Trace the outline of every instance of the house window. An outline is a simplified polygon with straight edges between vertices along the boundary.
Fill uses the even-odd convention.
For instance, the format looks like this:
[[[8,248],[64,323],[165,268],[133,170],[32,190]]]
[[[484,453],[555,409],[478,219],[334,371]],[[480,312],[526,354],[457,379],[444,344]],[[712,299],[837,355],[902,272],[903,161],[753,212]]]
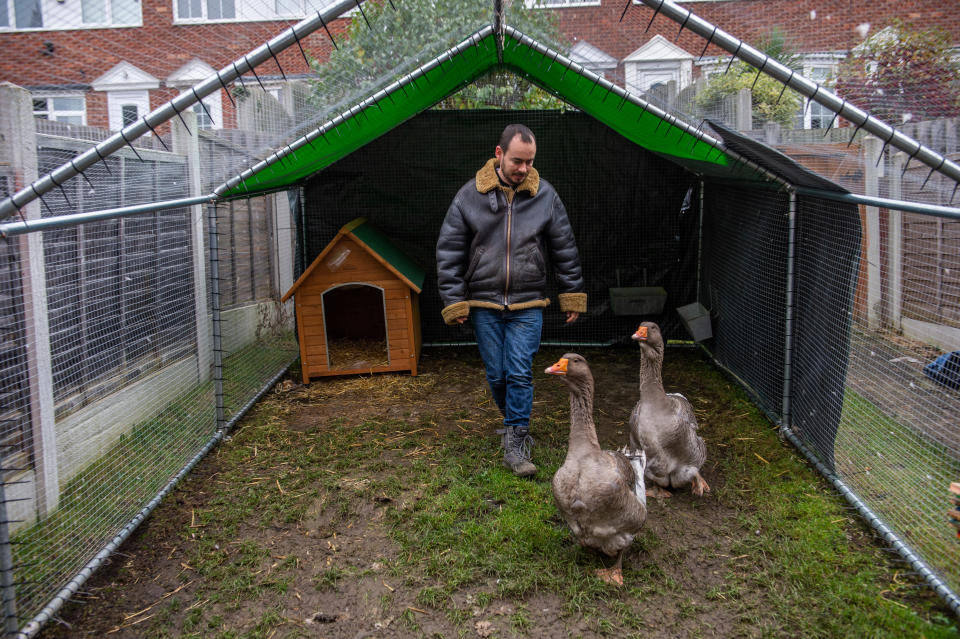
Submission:
[[[138,104],[121,104],[122,129],[136,122],[138,118]]]
[[[220,98],[220,93],[217,92],[203,99],[203,104],[197,103],[193,105],[192,109],[196,116],[197,125],[200,129],[209,130],[222,128],[222,104]]]
[[[601,4],[600,0],[525,0],[526,4],[528,8],[560,8],[569,7],[598,6]]]
[[[40,0],[13,0],[14,13],[15,19],[15,26],[22,29],[35,28],[43,28],[43,21]]]
[[[804,128],[819,129],[829,128],[834,120],[834,112],[822,105],[811,100],[805,117]],[[832,76],[833,70],[831,66],[812,66],[805,70],[805,75],[815,82],[828,88],[832,87]]]
[[[79,125],[85,124],[85,102],[83,96],[39,96],[33,98],[33,115],[38,118]]]
[[[74,29],[78,28],[112,26],[116,27],[141,25],[141,0],[58,0],[54,2],[47,0],[0,0],[0,28],[11,27],[24,30],[31,29]]]
[[[81,0],[81,18],[83,25],[111,26],[134,25],[140,25],[140,8],[138,0]]]
[[[183,20],[229,20],[236,19],[235,0],[177,0],[177,18]]]
[[[234,0],[177,0],[178,14],[178,19],[219,20],[236,19],[236,14],[235,4]]]
[[[232,19],[236,18],[236,16],[234,0],[207,0],[208,18],[211,20]]]
[[[275,11],[277,15],[284,16],[303,15],[303,2],[300,0],[275,0]]]
[[[202,7],[201,0],[178,0],[177,6],[178,10],[178,16],[180,19],[203,18]]]

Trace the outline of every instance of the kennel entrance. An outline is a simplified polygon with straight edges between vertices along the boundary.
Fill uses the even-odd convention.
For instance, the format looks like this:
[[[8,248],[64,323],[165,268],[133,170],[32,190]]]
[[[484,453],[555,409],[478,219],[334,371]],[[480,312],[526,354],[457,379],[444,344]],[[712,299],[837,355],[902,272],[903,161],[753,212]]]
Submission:
[[[390,356],[387,334],[386,308],[383,290],[379,287],[363,283],[346,283],[333,287],[322,294],[322,306],[326,339],[327,365],[330,370],[370,369],[390,366]]]

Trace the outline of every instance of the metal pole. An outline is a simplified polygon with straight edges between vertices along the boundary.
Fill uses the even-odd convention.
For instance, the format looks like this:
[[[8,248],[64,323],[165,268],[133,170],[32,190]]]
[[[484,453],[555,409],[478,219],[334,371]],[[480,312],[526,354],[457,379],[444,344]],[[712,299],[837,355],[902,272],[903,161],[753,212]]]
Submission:
[[[808,195],[819,198],[854,204],[858,204],[918,213],[951,219],[960,220],[960,208],[943,206],[918,202],[910,202],[897,199],[874,197],[842,192],[829,191],[804,187],[797,187],[796,192],[801,195]]]
[[[200,451],[174,476],[168,482],[140,512],[135,515],[127,524],[64,588],[59,591],[43,609],[20,630],[15,632],[16,639],[29,639],[37,635],[45,623],[50,620],[90,577],[150,514],[168,493],[207,455],[263,395],[270,391],[288,370],[289,364],[284,367],[268,382],[235,414],[224,428],[216,431]]]
[[[212,328],[213,372],[214,390],[216,414],[216,427],[218,432],[223,431],[225,418],[224,405],[223,379],[221,306],[219,282],[219,253],[217,223],[217,206],[211,203],[208,207],[208,221],[209,233],[211,310],[212,316]]]
[[[641,0],[644,4],[727,51],[808,98],[823,105],[840,116],[891,145],[955,181],[960,182],[960,166],[910,137],[838,97],[829,90],[797,73],[793,70],[682,7],[669,0]]]
[[[789,427],[782,427],[781,432],[847,500],[881,537],[895,549],[944,601],[954,614],[960,617],[960,599],[907,544],[902,541],[843,481],[829,470],[803,443]]]
[[[722,145],[720,141],[701,130],[632,93],[533,39],[508,25],[504,31],[522,45],[530,48],[556,63],[560,64],[589,80],[593,84],[601,87],[620,98],[637,106],[704,143],[719,150],[767,179],[787,187],[791,186],[786,180],[749,159]]]
[[[695,300],[700,303],[702,260],[703,227],[704,219],[705,197],[705,182],[702,178],[700,181],[699,206],[698,243],[697,250],[696,273],[696,281]]]
[[[355,115],[359,114],[369,107],[374,107],[385,99],[390,99],[393,94],[412,84],[443,63],[475,46],[486,37],[493,33],[492,26],[486,26],[465,40],[421,66],[356,104],[345,112],[339,114],[312,131],[302,136],[285,147],[278,150],[261,161],[213,189],[215,194],[222,195],[227,191],[239,185],[246,180],[305,146],[310,145],[318,139],[322,141],[327,133],[332,131]]]
[[[785,290],[785,327],[784,350],[784,370],[782,402],[781,428],[790,428],[791,422],[792,368],[792,360],[794,345],[794,305],[796,228],[797,206],[797,192],[790,190],[789,195],[787,257],[787,268]]]
[[[124,207],[52,217],[27,221],[13,222],[0,225],[0,237],[6,237],[34,232],[67,227],[96,221],[177,208],[182,208],[214,201],[219,198],[214,194],[136,205]]]
[[[232,62],[212,76],[190,88],[154,111],[54,170],[13,195],[0,201],[0,219],[10,216],[30,202],[92,166],[161,124],[183,112],[208,95],[221,89],[255,67],[317,30],[325,27],[326,23],[352,8],[356,7],[359,0],[339,0],[325,9],[291,27],[264,44]]]
[[[4,630],[7,635],[17,632],[19,628],[16,603],[16,597],[13,561],[5,488],[6,479],[4,475],[0,480],[0,590],[3,600]],[[0,468],[0,475],[4,474]]]

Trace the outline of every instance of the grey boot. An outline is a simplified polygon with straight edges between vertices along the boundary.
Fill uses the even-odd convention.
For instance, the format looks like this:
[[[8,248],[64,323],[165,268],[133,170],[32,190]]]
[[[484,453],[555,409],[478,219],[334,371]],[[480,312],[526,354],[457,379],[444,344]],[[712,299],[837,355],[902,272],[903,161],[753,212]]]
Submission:
[[[528,428],[516,428],[506,427],[498,432],[503,433],[504,465],[516,475],[522,477],[529,476],[536,473],[536,466],[530,462],[531,455],[530,451],[533,441]]]

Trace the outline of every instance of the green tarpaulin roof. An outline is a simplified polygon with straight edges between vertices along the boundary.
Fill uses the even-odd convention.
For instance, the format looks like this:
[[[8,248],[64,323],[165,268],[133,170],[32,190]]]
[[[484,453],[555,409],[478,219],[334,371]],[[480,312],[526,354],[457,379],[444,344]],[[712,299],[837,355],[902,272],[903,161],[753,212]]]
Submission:
[[[730,174],[732,167],[737,168],[737,160],[717,145],[717,141],[645,102],[511,28],[505,30],[502,52],[499,56],[496,35],[491,27],[485,27],[463,42],[417,70],[367,98],[346,112],[215,190],[222,197],[242,196],[282,189],[302,181],[445,98],[490,70],[506,68],[524,77],[596,119],[640,146],[699,173]]]

